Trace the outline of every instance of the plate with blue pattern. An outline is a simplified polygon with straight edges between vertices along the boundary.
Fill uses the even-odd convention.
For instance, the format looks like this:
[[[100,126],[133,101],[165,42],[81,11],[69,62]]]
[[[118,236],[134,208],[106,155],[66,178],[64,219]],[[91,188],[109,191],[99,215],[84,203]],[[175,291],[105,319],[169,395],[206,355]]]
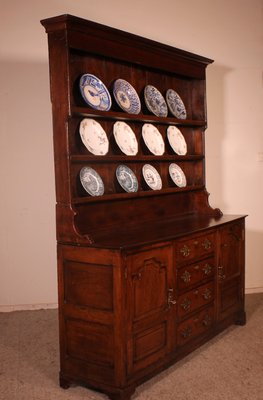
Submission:
[[[136,177],[134,173],[130,168],[125,165],[119,165],[116,170],[116,176],[119,183],[122,188],[127,192],[137,192],[138,190],[138,182]]]
[[[80,176],[80,180],[83,187],[91,196],[100,196],[104,194],[104,185],[102,180],[100,176],[93,168],[86,166],[81,169],[79,174]]]
[[[98,110],[107,111],[111,108],[112,102],[110,94],[108,90],[104,84],[99,78],[94,75],[88,73],[81,76],[79,84],[81,94],[86,103],[93,108]]]
[[[139,114],[141,110],[141,104],[140,99],[136,91],[132,85],[130,83],[123,79],[118,79],[114,82],[113,87],[113,94],[116,101],[120,108],[124,111],[130,114]]]
[[[151,85],[147,85],[144,90],[144,97],[146,105],[149,111],[153,113],[155,115],[159,117],[167,117],[168,113],[168,110],[167,105],[164,98],[159,90],[155,87]]]
[[[172,89],[168,89],[166,93],[166,100],[170,111],[176,118],[181,119],[186,119],[187,115],[184,103],[179,95],[176,91]]]

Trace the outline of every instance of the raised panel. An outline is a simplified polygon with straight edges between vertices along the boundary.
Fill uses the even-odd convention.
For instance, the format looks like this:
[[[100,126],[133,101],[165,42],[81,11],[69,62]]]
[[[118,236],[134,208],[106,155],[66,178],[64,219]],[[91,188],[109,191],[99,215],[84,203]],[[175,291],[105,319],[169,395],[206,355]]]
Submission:
[[[88,360],[89,363],[102,364],[100,365],[112,366],[114,358],[114,349],[113,328],[110,326],[77,320],[67,319],[65,323],[66,329],[65,333],[66,335],[66,354],[71,357],[83,360]]]
[[[218,304],[219,316],[222,319],[230,315],[236,311],[241,307],[242,296],[241,292],[240,279],[236,278],[235,279],[225,282],[220,285]]]
[[[223,229],[221,233],[221,246],[220,251],[219,274],[219,279],[231,279],[239,275],[241,271],[242,263],[243,236],[243,229],[242,224],[231,224],[231,225]]]
[[[134,301],[133,306],[133,316],[135,320],[145,317],[152,313],[162,309],[167,305],[167,264],[158,258],[153,257],[148,259],[144,259],[137,271],[132,274],[133,296]]]
[[[95,264],[65,260],[64,263],[64,302],[81,307],[87,307],[100,310],[113,311],[113,275],[112,266]]]

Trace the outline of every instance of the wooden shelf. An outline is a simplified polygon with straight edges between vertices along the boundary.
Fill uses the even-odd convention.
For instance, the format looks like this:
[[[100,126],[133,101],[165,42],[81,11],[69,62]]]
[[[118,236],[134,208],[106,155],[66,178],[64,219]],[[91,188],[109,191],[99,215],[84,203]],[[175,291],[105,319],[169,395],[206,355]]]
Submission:
[[[132,156],[118,155],[108,156],[80,155],[71,155],[69,160],[73,163],[82,163],[86,162],[91,163],[123,163],[127,164],[136,162],[165,161],[170,162],[174,162],[199,161],[204,159],[204,155],[187,155],[183,156],[173,155],[166,155],[160,156],[150,155]]]
[[[79,107],[73,106],[72,109],[71,117],[86,117],[99,119],[118,120],[134,122],[149,123],[156,123],[164,125],[168,125],[187,126],[206,127],[206,121],[202,120],[184,119],[177,119],[171,116],[165,117],[158,117],[154,115],[136,114],[128,114],[123,112],[113,111],[101,111],[89,108],[90,107]]]
[[[112,201],[130,199],[142,197],[153,197],[167,195],[174,193],[185,192],[197,191],[205,189],[203,185],[195,185],[193,186],[188,186],[181,188],[177,187],[158,190],[151,190],[141,191],[130,193],[122,192],[118,193],[106,194],[102,196],[89,196],[73,198],[71,203],[75,205],[79,204],[83,204]]]

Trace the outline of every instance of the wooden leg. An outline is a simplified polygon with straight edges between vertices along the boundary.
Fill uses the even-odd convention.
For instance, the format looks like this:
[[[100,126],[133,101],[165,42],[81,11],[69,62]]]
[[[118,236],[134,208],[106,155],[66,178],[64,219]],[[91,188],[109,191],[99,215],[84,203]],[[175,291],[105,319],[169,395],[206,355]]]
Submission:
[[[135,391],[135,387],[131,387],[126,389],[125,389],[118,391],[120,392],[112,393],[108,393],[108,397],[112,400],[130,400],[132,395],[133,395]]]
[[[240,325],[242,326],[246,324],[246,312],[244,311],[242,311],[238,313],[236,322],[235,323],[236,325]]]
[[[60,375],[59,380],[60,387],[64,389],[68,389],[70,387],[71,383],[69,380]]]

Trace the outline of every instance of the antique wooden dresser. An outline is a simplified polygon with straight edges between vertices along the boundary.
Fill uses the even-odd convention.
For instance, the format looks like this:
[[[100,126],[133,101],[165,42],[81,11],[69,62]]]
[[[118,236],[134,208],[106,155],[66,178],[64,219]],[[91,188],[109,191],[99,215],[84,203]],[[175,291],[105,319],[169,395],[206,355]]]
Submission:
[[[66,389],[72,383],[82,384],[105,393],[112,399],[130,399],[138,385],[189,353],[230,325],[245,323],[244,298],[244,267],[245,215],[223,215],[221,211],[210,207],[205,182],[206,81],[204,72],[212,60],[115,29],[69,15],[63,15],[41,21],[48,35],[56,189],[56,209],[60,342],[60,385]],[[127,111],[121,101],[129,101],[129,94],[124,87],[118,102],[117,80],[122,80],[138,95],[132,108]],[[100,82],[103,93],[108,95],[103,106],[98,88],[81,87],[81,79],[86,79],[89,74]],[[150,87],[154,96],[146,96],[145,87]],[[164,114],[158,107],[165,97]],[[180,101],[181,114],[176,114],[176,107]],[[125,174],[123,182],[119,169],[121,165]],[[175,97],[169,100],[167,94],[170,89]],[[101,154],[97,144],[101,140]]]

